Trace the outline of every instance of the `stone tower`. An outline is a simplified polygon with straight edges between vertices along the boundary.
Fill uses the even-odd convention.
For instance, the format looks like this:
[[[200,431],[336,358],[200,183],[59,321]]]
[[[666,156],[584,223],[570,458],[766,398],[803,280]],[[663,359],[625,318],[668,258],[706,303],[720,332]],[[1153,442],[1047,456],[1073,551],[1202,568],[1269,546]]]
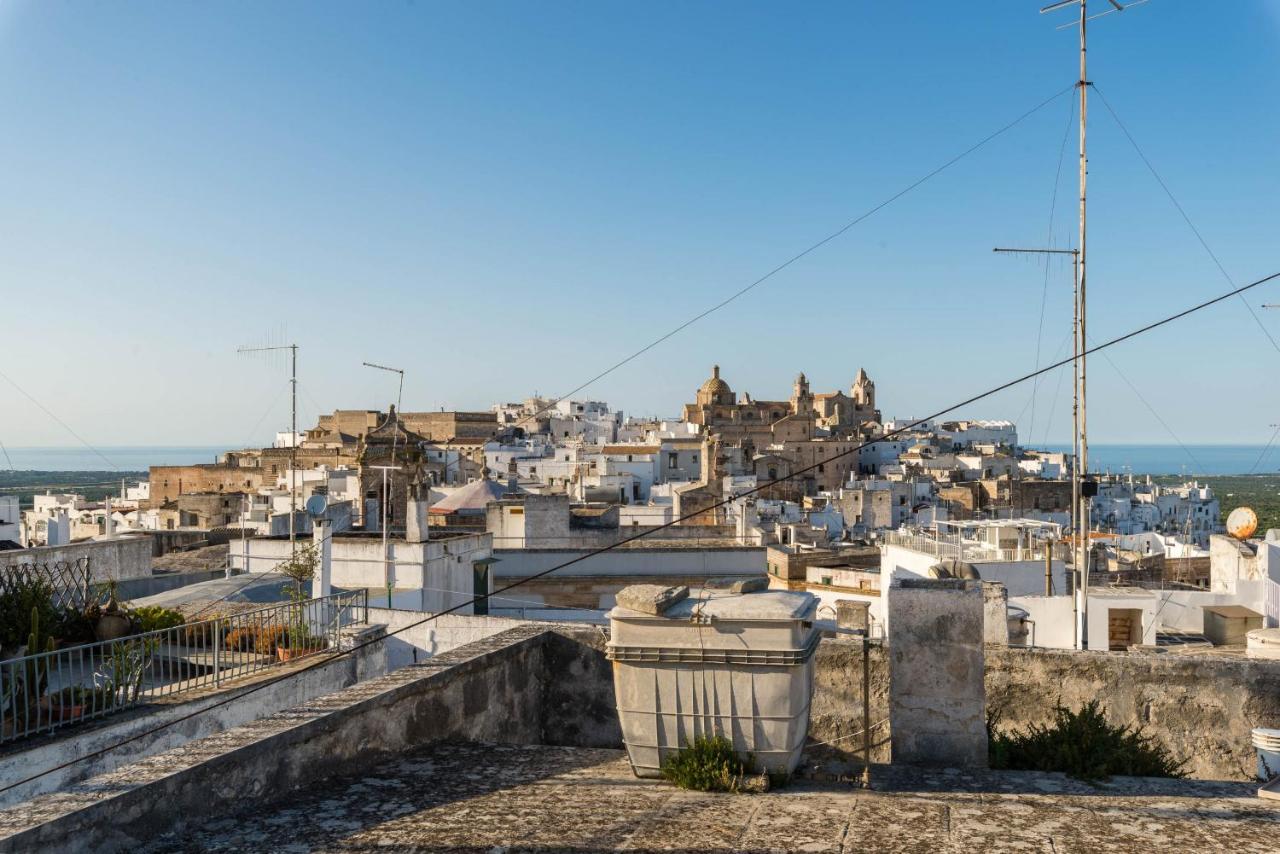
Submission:
[[[807,379],[804,373],[799,373],[793,385],[793,393],[791,399],[792,412],[798,414],[811,411],[813,399]]]
[[[864,368],[860,368],[851,389],[851,396],[857,409],[875,409],[875,386],[866,373]]]

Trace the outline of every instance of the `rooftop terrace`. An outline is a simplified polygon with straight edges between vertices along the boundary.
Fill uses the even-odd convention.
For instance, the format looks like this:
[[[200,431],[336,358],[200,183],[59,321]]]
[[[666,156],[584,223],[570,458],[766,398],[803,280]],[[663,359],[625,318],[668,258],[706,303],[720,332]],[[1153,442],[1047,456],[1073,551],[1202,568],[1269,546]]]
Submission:
[[[986,694],[1011,724],[1041,721],[1055,698],[1072,705],[1102,694],[1120,720],[1149,720],[1153,736],[1173,743],[1193,774],[1217,779],[1178,780],[1124,779],[1093,787],[1058,775],[935,768],[874,764],[872,791],[855,788],[857,736],[861,731],[861,643],[824,639],[816,654],[810,743],[794,783],[762,795],[701,794],[634,777],[623,752],[605,636],[599,627],[514,623],[512,627],[377,677],[156,753],[0,811],[0,853],[33,851],[524,851],[673,850],[704,851],[987,851],[1278,850],[1280,809],[1250,782],[1249,726],[1276,722],[1280,662],[1229,660],[1196,663],[1186,657],[986,648]],[[869,647],[870,714],[889,726],[869,744],[873,764],[889,759],[889,737],[898,727],[888,708],[889,649]]]
[[[1250,784],[1119,780],[1099,788],[1047,774],[938,771],[877,767],[878,790],[863,791],[846,784],[799,782],[763,795],[703,794],[635,778],[621,750],[459,743],[438,745],[393,759],[358,777],[330,781],[267,811],[250,801],[242,811],[159,837],[138,851],[365,851],[377,849],[451,851],[794,851],[833,852],[879,850],[931,852],[999,850],[1068,851],[1203,850],[1273,851],[1280,836],[1280,812],[1257,799]]]

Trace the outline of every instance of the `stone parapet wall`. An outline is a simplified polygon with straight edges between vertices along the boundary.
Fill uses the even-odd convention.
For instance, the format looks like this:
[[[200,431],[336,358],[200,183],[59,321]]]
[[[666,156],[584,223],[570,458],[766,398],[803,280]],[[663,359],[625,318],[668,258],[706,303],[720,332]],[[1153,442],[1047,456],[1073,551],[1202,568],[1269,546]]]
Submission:
[[[1192,777],[1204,779],[1251,779],[1256,765],[1249,734],[1254,727],[1280,727],[1280,662],[1210,655],[1092,652],[986,647],[987,709],[1003,728],[1049,723],[1056,703],[1075,709],[1096,698],[1113,723],[1140,724],[1177,757],[1189,759],[1187,769]]]

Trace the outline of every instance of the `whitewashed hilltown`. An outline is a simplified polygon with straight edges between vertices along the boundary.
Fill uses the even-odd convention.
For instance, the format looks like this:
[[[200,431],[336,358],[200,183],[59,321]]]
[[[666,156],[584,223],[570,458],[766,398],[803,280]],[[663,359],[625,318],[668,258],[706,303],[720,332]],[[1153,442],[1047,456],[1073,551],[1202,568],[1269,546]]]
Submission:
[[[1094,475],[1086,602],[1082,608],[1071,518],[1071,454],[1022,448],[1013,422],[983,420],[926,421],[886,418],[877,407],[875,381],[860,368],[846,390],[814,391],[801,372],[787,395],[762,400],[733,390],[727,374],[715,365],[676,419],[629,418],[603,401],[531,399],[494,405],[489,412],[335,411],[305,431],[279,433],[272,447],[229,450],[210,464],[152,467],[149,480],[123,484],[119,497],[91,503],[74,494],[43,494],[8,527],[6,539],[28,546],[63,546],[142,532],[166,543],[215,545],[207,559],[228,575],[266,573],[290,554],[290,536],[312,538],[319,518],[331,537],[333,587],[362,588],[397,607],[435,611],[543,569],[547,563],[644,534],[573,572],[533,581],[483,604],[487,613],[598,621],[615,605],[618,589],[636,582],[701,586],[717,576],[767,575],[771,588],[812,592],[830,618],[841,608],[862,608],[872,635],[883,636],[886,617],[881,591],[899,577],[930,577],[941,560],[955,561],[984,580],[1002,583],[1009,631],[1017,642],[1060,648],[1118,649],[1135,645],[1206,644],[1204,613],[1240,607],[1239,626],[1260,627],[1269,610],[1271,541],[1243,542],[1227,535],[1213,491],[1193,481],[1166,487],[1128,475]],[[461,535],[469,561],[456,566],[444,552],[435,558],[425,544]],[[325,507],[319,517],[306,511],[318,496]],[[1076,626],[1086,609],[1092,624]]]

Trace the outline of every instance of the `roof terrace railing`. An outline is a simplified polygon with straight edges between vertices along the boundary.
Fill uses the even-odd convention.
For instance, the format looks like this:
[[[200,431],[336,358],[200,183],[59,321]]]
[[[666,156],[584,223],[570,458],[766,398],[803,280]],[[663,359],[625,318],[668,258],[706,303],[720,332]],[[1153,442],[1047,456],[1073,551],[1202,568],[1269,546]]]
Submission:
[[[175,695],[221,686],[224,681],[246,677],[295,658],[339,648],[343,627],[367,620],[367,591],[360,590],[276,605],[101,642],[78,645],[0,661],[0,743],[17,741],[73,724],[106,716]]]
[[[953,559],[968,562],[1007,562],[1043,559],[1043,546],[1023,546],[1015,548],[998,548],[970,540],[962,540],[956,535],[940,535],[936,537],[930,535],[897,531],[890,531],[883,535],[882,542],[888,545],[895,545],[932,555],[941,559]]]

